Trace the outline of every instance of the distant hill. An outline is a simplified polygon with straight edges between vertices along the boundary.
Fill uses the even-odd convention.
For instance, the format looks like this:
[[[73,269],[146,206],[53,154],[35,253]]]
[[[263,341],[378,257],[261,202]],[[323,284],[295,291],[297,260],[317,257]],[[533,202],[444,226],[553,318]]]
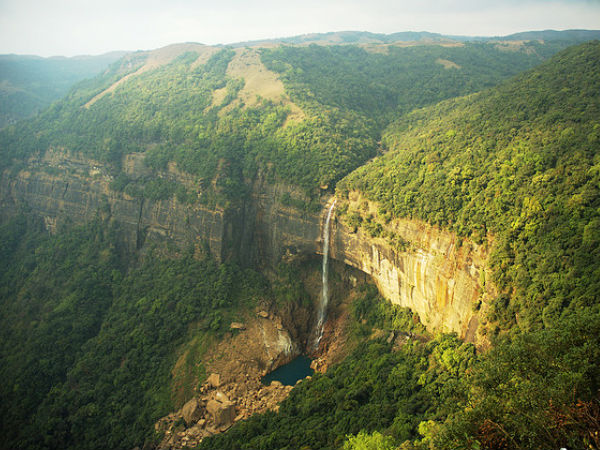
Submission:
[[[295,45],[308,44],[370,44],[377,43],[382,44],[400,42],[469,42],[538,40],[551,41],[567,41],[571,43],[583,42],[591,40],[600,39],[600,30],[567,30],[561,31],[549,30],[531,31],[517,33],[505,36],[494,36],[490,37],[482,36],[448,35],[423,31],[417,32],[410,31],[406,32],[398,32],[389,34],[358,31],[346,31],[304,34],[295,36],[242,42],[229,44],[234,47],[245,46],[255,46],[279,44],[291,44]]]
[[[44,58],[36,56],[18,55],[0,55],[0,128],[24,118],[28,117],[45,108],[52,102],[64,96],[76,82],[95,76],[103,71],[112,63],[124,56],[125,52],[113,52],[96,56],[56,57]]]
[[[126,54],[126,52],[112,52],[96,56],[79,56],[68,58],[59,56],[47,58],[25,55],[0,55],[0,128],[31,116],[46,108],[54,101],[64,96],[75,83],[102,73],[110,65]],[[317,44],[322,45],[373,45],[406,42],[424,44],[445,44],[469,42],[520,41],[535,40],[551,41],[558,45],[564,46],[600,38],[600,30],[569,30],[563,31],[545,30],[543,31],[531,31],[496,37],[456,36],[422,31],[416,32],[410,31],[387,34],[358,31],[346,31],[304,34],[295,36],[233,43],[226,46],[236,48],[250,46],[299,45]],[[560,48],[555,48],[541,55],[545,58],[550,56]]]
[[[493,44],[477,43],[411,46],[376,44],[320,46],[288,46],[260,49],[210,47],[197,44],[179,44],[148,52],[130,53],[101,76],[81,83],[66,97],[31,122],[0,136],[0,143],[14,155],[23,156],[46,146],[67,148],[119,166],[124,154],[148,151],[147,163],[164,168],[168,161],[175,161],[181,169],[200,177],[209,186],[218,166],[229,171],[227,187],[219,190],[231,200],[243,196],[243,172],[248,176],[256,167],[271,168],[273,175],[313,192],[321,186],[332,186],[345,175],[376,154],[378,137],[383,127],[400,114],[453,97],[479,91],[538,64],[561,47],[535,43],[516,46],[510,52]]]
[[[436,41],[436,42],[448,40],[446,37],[438,33],[424,32],[399,32],[390,34],[376,33],[357,31],[338,31],[340,32],[312,33],[288,37],[251,41],[247,41],[231,44],[233,47],[249,45],[254,46],[258,45],[277,44],[277,43],[298,45],[303,44],[355,44],[378,43],[389,43],[403,41]]]
[[[600,39],[600,30],[567,30],[563,31],[549,30],[545,30],[541,31],[532,31],[517,33],[506,36],[500,39],[507,40],[550,40],[573,41],[586,41]]]

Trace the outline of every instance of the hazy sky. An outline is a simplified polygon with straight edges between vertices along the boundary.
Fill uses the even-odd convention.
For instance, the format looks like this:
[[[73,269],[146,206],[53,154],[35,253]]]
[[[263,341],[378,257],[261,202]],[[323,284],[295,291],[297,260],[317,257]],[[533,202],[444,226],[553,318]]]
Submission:
[[[547,29],[600,29],[600,0],[308,0],[15,0],[0,0],[0,53],[35,54],[45,56],[57,55],[98,54],[114,50],[151,49],[178,42],[199,42],[207,44],[230,43],[240,41],[289,36],[315,32],[353,30],[389,33],[400,31],[428,31],[446,34],[479,35],[504,35],[521,31]]]

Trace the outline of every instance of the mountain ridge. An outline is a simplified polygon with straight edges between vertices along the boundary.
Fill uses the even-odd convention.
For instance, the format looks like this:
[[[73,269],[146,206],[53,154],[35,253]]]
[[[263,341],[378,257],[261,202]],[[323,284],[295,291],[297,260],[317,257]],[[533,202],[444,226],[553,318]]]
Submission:
[[[280,44],[357,44],[380,43],[413,42],[430,42],[506,41],[537,40],[555,40],[576,41],[600,39],[600,30],[569,30],[550,30],[528,31],[496,36],[476,36],[452,35],[423,31],[418,32],[414,31],[396,32],[387,34],[364,31],[351,31],[353,30],[321,33],[311,33],[288,37],[255,40],[238,42],[224,45],[239,46],[253,45]]]

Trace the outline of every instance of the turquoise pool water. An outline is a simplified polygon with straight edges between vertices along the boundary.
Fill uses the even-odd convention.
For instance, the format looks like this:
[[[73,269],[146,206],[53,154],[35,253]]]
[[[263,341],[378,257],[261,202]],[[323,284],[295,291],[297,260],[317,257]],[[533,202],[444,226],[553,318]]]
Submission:
[[[304,378],[309,375],[312,375],[314,371],[310,367],[312,360],[302,354],[290,362],[278,368],[272,372],[264,376],[261,380],[263,384],[268,385],[274,380],[278,381],[285,385],[295,385],[297,381]]]

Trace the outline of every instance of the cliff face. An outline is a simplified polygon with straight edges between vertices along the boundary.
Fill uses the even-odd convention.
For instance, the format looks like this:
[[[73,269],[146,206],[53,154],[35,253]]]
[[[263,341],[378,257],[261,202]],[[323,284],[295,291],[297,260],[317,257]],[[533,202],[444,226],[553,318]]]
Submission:
[[[28,167],[15,174],[9,170],[4,172],[0,181],[0,206],[5,216],[24,208],[42,216],[49,231],[53,233],[60,224],[70,221],[79,224],[87,222],[99,214],[107,215],[120,224],[126,243],[133,249],[142,247],[147,239],[154,241],[168,239],[182,247],[201,241],[207,242],[213,255],[219,259],[223,258],[225,235],[228,231],[224,211],[213,210],[197,205],[184,205],[173,199],[154,201],[130,197],[126,194],[112,191],[109,187],[111,180],[106,169],[102,164],[57,151],[50,151],[41,158],[29,161]],[[142,165],[134,156],[125,161],[125,172],[141,175]]]
[[[251,260],[255,266],[267,269],[273,268],[282,260],[288,260],[302,254],[314,254],[318,252],[321,232],[321,220],[318,214],[310,214],[282,203],[282,199],[284,195],[302,198],[303,194],[291,186],[279,184],[270,184],[259,176],[253,187],[251,198],[246,205],[244,213],[244,237],[240,251],[246,260]]]
[[[477,306],[487,295],[485,283],[485,271],[487,255],[485,248],[461,239],[450,233],[416,220],[400,220],[393,223],[394,232],[407,242],[406,250],[395,250],[384,238],[372,238],[359,229],[355,232],[336,219],[335,214],[331,224],[330,257],[358,269],[371,276],[383,296],[393,302],[417,312],[427,328],[433,331],[455,332],[470,342],[480,341],[477,335],[478,321]],[[295,193],[287,186],[263,184],[256,192],[254,233],[257,261],[264,266],[272,266],[280,260],[302,253],[322,253],[322,231],[327,208],[323,208],[320,216],[303,213],[293,208],[283,206],[279,200],[285,193]],[[377,209],[372,204],[369,209]]]
[[[298,255],[322,253],[322,230],[326,208],[320,214],[311,214],[283,204],[283,196],[301,198],[302,194],[289,186],[268,183],[260,177],[254,183],[253,192],[244,205],[226,210],[214,210],[195,204],[182,204],[174,198],[154,201],[134,198],[110,189],[111,177],[101,164],[62,152],[51,151],[42,157],[29,162],[27,169],[15,173],[8,171],[2,174],[0,185],[0,207],[5,215],[24,207],[42,216],[51,233],[63,222],[85,223],[97,214],[107,215],[120,224],[129,248],[141,248],[147,242],[170,241],[181,247],[207,242],[214,257],[222,261],[233,254],[239,256],[240,263],[270,270],[280,262]],[[394,222],[394,231],[408,243],[405,250],[396,250],[384,239],[370,237],[360,230],[355,232],[333,217],[331,228],[331,257],[358,269],[371,276],[384,296],[392,302],[413,309],[430,330],[453,331],[470,341],[477,341],[478,320],[474,305],[485,296],[485,263],[487,255],[483,248],[467,242],[462,242],[452,234],[416,221],[406,220]],[[129,155],[122,165],[131,179],[147,175],[141,155]],[[193,182],[173,168],[162,176],[178,177],[184,185]]]
[[[385,239],[369,237],[360,230],[353,232],[340,223],[334,223],[332,233],[331,256],[370,275],[377,285],[382,295],[394,303],[409,308],[418,314],[424,325],[431,330],[453,332],[471,342],[477,341],[478,316],[474,306],[485,296],[484,282],[486,253],[482,248],[470,243],[463,243],[452,234],[416,221],[403,220],[396,223],[396,230],[408,244],[408,249],[404,251],[394,250]]]

